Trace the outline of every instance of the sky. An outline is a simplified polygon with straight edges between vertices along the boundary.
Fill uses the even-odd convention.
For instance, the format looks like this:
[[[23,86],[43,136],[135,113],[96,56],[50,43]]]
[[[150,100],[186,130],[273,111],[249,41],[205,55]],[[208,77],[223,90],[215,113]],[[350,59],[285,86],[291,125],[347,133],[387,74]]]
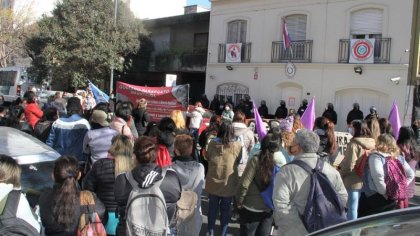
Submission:
[[[211,5],[209,0],[187,0],[187,4],[190,5],[198,5],[205,8],[210,9],[210,5]]]

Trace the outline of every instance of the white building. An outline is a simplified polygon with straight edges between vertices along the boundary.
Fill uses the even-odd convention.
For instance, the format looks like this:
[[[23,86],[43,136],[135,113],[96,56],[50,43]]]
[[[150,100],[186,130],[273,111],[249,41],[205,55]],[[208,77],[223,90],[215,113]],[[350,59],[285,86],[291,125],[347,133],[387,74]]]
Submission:
[[[337,130],[344,130],[346,126],[346,117],[354,102],[358,102],[365,115],[369,112],[369,106],[375,106],[380,117],[388,117],[393,100],[397,101],[401,119],[408,125],[411,119],[412,90],[407,83],[413,0],[396,1],[392,0],[219,0],[213,0],[211,9],[208,58],[206,77],[206,94],[211,97],[216,93],[225,97],[230,95],[236,103],[245,94],[249,94],[258,106],[261,100],[266,100],[271,115],[279,105],[280,100],[285,100],[288,108],[297,110],[303,98],[310,99],[315,96],[317,117],[321,115],[328,102],[332,102],[338,114]],[[226,43],[242,43],[240,63],[226,63]],[[360,64],[349,63],[350,54],[357,47],[360,53],[365,53],[363,49],[371,50],[373,63],[362,62],[364,54],[358,57]],[[284,16],[292,42],[292,54],[284,49],[282,39],[282,20]],[[350,39],[368,39],[376,39],[372,45],[363,46],[367,41],[358,41],[359,45],[352,49]],[[289,67],[286,75],[286,63],[290,60],[296,68]]]

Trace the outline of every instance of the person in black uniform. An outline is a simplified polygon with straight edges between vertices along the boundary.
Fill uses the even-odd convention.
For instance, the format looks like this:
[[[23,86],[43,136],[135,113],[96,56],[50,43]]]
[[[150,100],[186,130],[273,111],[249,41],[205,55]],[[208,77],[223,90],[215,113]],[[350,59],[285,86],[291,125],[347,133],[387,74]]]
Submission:
[[[348,126],[350,126],[352,121],[355,120],[363,120],[364,114],[363,116],[363,112],[360,109],[360,107],[358,103],[354,103],[353,105],[353,109],[348,113],[346,121]]]
[[[337,114],[332,103],[328,103],[327,106],[327,108],[322,115],[322,117],[324,117],[328,119],[329,120],[334,123],[335,126],[337,123]]]
[[[307,107],[308,103],[307,99],[303,99],[302,101],[302,105],[298,108],[298,112],[296,113],[298,113],[301,118],[302,116],[305,111]]]
[[[281,100],[280,102],[280,106],[276,109],[275,116],[278,119],[282,119],[286,118],[288,114],[288,110],[286,106],[286,104],[284,100]]]

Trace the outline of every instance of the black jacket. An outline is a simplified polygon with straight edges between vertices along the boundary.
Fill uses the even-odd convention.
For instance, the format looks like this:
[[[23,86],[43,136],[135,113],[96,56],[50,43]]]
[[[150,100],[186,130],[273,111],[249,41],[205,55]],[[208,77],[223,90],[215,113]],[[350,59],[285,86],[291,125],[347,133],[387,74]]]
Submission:
[[[39,201],[40,211],[40,215],[42,224],[45,228],[45,235],[48,236],[52,235],[57,236],[72,236],[77,235],[77,230],[81,214],[80,199],[79,199],[74,207],[76,212],[73,218],[73,223],[68,232],[65,228],[57,223],[53,216],[52,208],[52,204],[55,196],[58,190],[58,186],[54,185],[53,189],[49,189],[43,192],[40,197]],[[104,226],[105,226],[107,222],[108,216],[107,212],[103,203],[93,194],[95,199],[95,210],[98,214]]]
[[[114,160],[107,158],[98,160],[94,163],[91,169],[84,178],[82,182],[82,189],[91,191],[96,193],[97,197],[103,202],[109,212],[115,212],[117,207],[117,203],[114,196],[114,186],[115,180],[114,171],[115,167]]]
[[[268,109],[269,108],[265,105],[261,105],[258,109],[258,111],[261,117],[267,118],[268,114],[269,114]]]
[[[175,218],[176,208],[176,203],[180,197],[182,189],[181,186],[180,181],[175,171],[171,170],[167,170],[166,174],[160,186],[160,188],[164,196],[167,208],[168,220],[172,223]],[[117,235],[124,236],[126,235],[125,231],[126,231],[125,213],[128,200],[132,187],[124,174],[117,176],[115,183],[115,187],[114,192],[115,196],[118,206],[118,210],[119,222],[117,228]],[[146,179],[151,180],[148,177],[152,176],[151,172],[154,171],[159,173],[152,181],[151,185],[162,178],[162,169],[152,162],[148,164],[142,164],[138,166],[132,170],[133,178],[138,182],[140,187],[144,183]],[[150,185],[145,186],[150,188]]]
[[[280,106],[276,109],[275,116],[278,119],[283,119],[287,117],[288,113],[288,111],[286,107],[284,106]]]
[[[337,113],[332,109],[329,109],[325,110],[323,114],[321,115],[326,118],[332,122],[333,122],[335,126],[337,123]]]
[[[139,135],[139,136],[143,135],[146,129],[147,124],[150,120],[150,117],[148,113],[145,109],[135,108],[132,113],[137,131]]]
[[[363,120],[364,118],[363,112],[359,110],[352,109],[349,113],[348,112],[347,118],[346,120],[348,125],[350,125],[353,120]]]

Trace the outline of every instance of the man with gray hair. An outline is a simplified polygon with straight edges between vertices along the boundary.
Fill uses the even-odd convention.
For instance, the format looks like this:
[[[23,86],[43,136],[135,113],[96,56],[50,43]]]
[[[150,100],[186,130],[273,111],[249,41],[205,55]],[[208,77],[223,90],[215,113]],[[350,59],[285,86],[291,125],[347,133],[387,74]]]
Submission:
[[[276,176],[273,194],[274,212],[274,219],[279,228],[280,235],[306,235],[308,233],[301,219],[301,215],[303,215],[305,210],[311,185],[311,175],[297,164],[289,164],[282,167],[282,169]],[[293,143],[290,147],[290,151],[294,154],[296,160],[301,160],[313,170],[316,166],[319,158],[316,153],[319,147],[319,138],[317,134],[312,131],[302,129],[297,132]],[[344,206],[347,202],[347,192],[344,186],[340,175],[336,169],[327,163],[325,163],[321,171],[327,177]]]

